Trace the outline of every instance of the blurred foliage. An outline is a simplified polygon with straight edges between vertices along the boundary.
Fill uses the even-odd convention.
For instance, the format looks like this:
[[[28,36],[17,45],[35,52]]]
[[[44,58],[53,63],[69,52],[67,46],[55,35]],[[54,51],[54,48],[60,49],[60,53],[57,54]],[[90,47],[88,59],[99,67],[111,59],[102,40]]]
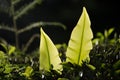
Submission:
[[[11,33],[14,32],[15,36],[15,43],[13,44],[15,44],[17,49],[20,49],[19,43],[20,45],[19,40],[19,35],[21,31],[22,30],[22,31],[25,30],[24,32],[30,30],[30,29],[34,27],[29,27],[31,28],[29,29],[28,30],[29,26],[26,27],[20,30],[18,28],[17,21],[18,19],[23,17],[24,14],[25,16],[26,12],[27,14],[29,10],[33,9],[36,5],[37,4],[41,4],[42,2],[42,0],[35,0],[31,1],[28,3],[24,4],[20,6],[19,4],[24,1],[22,0],[3,0],[5,1],[0,0],[0,12],[4,12],[8,14],[9,14],[9,15],[12,19],[11,20],[12,24],[12,28],[10,25],[9,27],[7,23],[2,24],[1,22],[0,27],[0,29],[10,31]],[[35,37],[36,39],[36,36]]]
[[[67,45],[65,44],[56,44],[58,50],[60,54],[60,57],[63,62],[61,65],[63,65],[63,69],[62,74],[60,74],[56,71],[51,68],[52,69],[48,72],[49,71],[39,71],[39,59],[38,54],[39,56],[38,50],[36,50],[28,55],[29,54],[23,54],[23,52],[16,49],[14,50],[12,45],[5,44],[1,42],[0,51],[0,79],[3,80],[12,80],[10,79],[17,80],[15,79],[22,80],[20,79],[25,80],[63,80],[119,80],[120,78],[120,38],[118,37],[116,38],[114,43],[107,42],[109,43],[104,43],[94,44],[93,48],[90,53],[90,61],[89,63],[83,62],[82,66],[76,65],[78,64],[73,64],[68,62],[64,62],[66,58],[65,52],[66,54],[66,49]],[[12,51],[10,55],[8,52],[12,50]],[[12,48],[10,48],[8,50],[8,46]],[[114,39],[113,37],[112,39]]]
[[[16,38],[11,40],[16,41],[13,43],[16,47],[16,48],[21,50],[25,52],[27,51],[33,41],[37,38],[39,39],[39,32],[36,31],[36,33],[32,35],[31,36],[26,43],[20,43],[20,35],[23,34],[28,31],[33,29],[34,28],[39,28],[47,25],[52,26],[50,25],[54,26],[61,27],[64,29],[66,29],[66,26],[59,22],[42,22],[44,21],[31,22],[22,28],[19,28],[18,23],[20,21],[17,21],[21,19],[19,18],[25,18],[23,17],[29,15],[30,12],[29,11],[36,8],[34,7],[43,3],[41,2],[44,0],[35,0],[29,1],[25,0],[27,1],[23,0],[3,0],[5,1],[0,0],[0,12],[1,12],[5,13],[3,14],[8,13],[4,16],[9,17],[10,17],[10,19],[9,24],[3,21],[4,22],[0,22],[1,23],[0,26],[0,30],[7,31],[9,31],[11,34],[11,36],[14,36]],[[13,32],[15,34],[13,35],[12,34]],[[10,53],[8,54],[11,54],[11,50]],[[23,26],[22,23],[21,25]],[[3,37],[5,36],[4,34]]]
[[[93,39],[93,44],[108,44],[106,43],[111,44],[112,44],[116,42],[117,38],[117,33],[114,33],[114,37],[112,37],[112,35],[115,29],[113,28],[108,29],[110,30],[104,30],[104,33],[98,32],[96,33],[96,37],[97,38]]]

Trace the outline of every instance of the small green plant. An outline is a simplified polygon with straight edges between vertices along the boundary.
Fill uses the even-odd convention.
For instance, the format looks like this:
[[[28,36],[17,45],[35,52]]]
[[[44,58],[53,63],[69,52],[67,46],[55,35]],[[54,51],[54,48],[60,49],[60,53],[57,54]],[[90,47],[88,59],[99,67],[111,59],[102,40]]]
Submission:
[[[117,34],[115,32],[114,37],[112,40],[110,37],[112,34],[114,30],[114,28],[110,28],[109,30],[106,30],[105,29],[104,34],[100,32],[97,32],[96,37],[98,38],[93,39],[93,44],[109,44],[107,43],[111,44],[110,43],[112,44],[116,42],[117,38]]]
[[[115,35],[115,37],[111,39],[110,36],[114,30],[113,28],[109,29],[110,30],[105,30],[105,33],[101,35],[96,38],[93,39],[93,35],[90,26],[91,25],[89,17],[85,8],[86,7],[83,7],[83,11],[81,16],[77,24],[73,30],[70,38],[68,46],[65,44],[60,44],[54,45],[52,41],[49,37],[44,31],[43,28],[40,28],[41,33],[40,36],[40,48],[32,53],[30,54],[25,54],[21,51],[17,50],[16,46],[11,46],[13,45],[8,44],[3,40],[1,40],[0,45],[0,80],[120,80],[120,38]],[[98,44],[95,43],[98,41]],[[113,42],[110,41],[113,40]]]
[[[75,28],[73,29],[69,43],[66,53],[66,61],[63,63],[67,63],[66,64],[70,62],[70,63],[81,66],[82,66],[84,61],[85,62],[88,64],[90,60],[89,55],[89,53],[92,48],[92,40],[93,36],[92,31],[90,27],[91,23],[90,22],[89,17],[85,8],[84,6],[82,14]],[[57,49],[53,43],[47,35],[42,29],[41,27],[41,32],[40,49],[40,70],[50,71],[52,69],[56,71],[60,72],[60,74],[62,74],[61,72],[63,69],[61,60],[59,56],[59,54],[57,50]]]
[[[100,33],[101,32],[97,33],[97,34],[99,38],[96,38],[92,40],[93,36],[92,32],[90,28],[90,21],[87,13],[85,8],[83,8],[83,11],[79,21],[78,22],[76,26],[73,30],[71,36],[68,46],[69,47],[64,47],[63,56],[63,58],[59,57],[59,53],[58,53],[57,49],[53,43],[47,35],[41,28],[41,33],[40,52],[40,59],[39,57],[40,67],[41,75],[43,75],[42,79],[46,79],[67,80],[114,80],[114,79],[118,80],[120,79],[119,74],[120,76],[120,65],[119,61],[120,57],[120,39],[118,38],[117,37],[115,33],[115,37],[111,39],[109,38],[112,33],[114,30],[114,28],[110,28],[109,30],[105,30],[104,34]],[[63,45],[57,45],[57,47],[62,47],[63,47]],[[61,52],[60,48],[59,49],[60,53]],[[97,42],[98,44],[95,43]],[[52,75],[54,76],[51,76]]]

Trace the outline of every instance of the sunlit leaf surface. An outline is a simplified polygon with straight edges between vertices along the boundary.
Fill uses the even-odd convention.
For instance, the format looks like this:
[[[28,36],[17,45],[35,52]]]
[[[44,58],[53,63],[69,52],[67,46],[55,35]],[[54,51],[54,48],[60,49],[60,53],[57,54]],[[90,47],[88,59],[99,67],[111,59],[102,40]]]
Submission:
[[[89,59],[89,53],[92,48],[92,44],[91,39],[93,38],[93,34],[91,29],[90,26],[91,25],[89,17],[85,8],[86,7],[83,7],[83,11],[81,16],[77,24],[73,30],[71,36],[68,46],[66,54],[67,58],[66,62],[67,61],[68,62],[75,63],[81,65],[82,63],[82,61],[87,60],[89,61],[90,57]]]

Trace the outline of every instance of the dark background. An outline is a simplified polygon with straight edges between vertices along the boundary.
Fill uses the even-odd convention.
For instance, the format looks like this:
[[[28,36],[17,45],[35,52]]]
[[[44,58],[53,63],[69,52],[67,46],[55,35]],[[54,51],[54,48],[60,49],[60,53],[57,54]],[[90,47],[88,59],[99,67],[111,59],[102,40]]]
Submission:
[[[83,5],[85,7],[86,7],[88,13],[91,21],[91,27],[93,31],[95,37],[96,32],[104,32],[105,29],[110,29],[108,28],[114,27],[116,32],[119,34],[120,32],[120,15],[119,2],[111,0],[112,1],[102,0],[43,0],[42,4],[40,4],[36,5],[34,9],[31,10],[25,15],[17,21],[17,24],[19,29],[22,28],[31,23],[40,21],[51,22],[59,22],[67,26],[67,30],[63,30],[62,28],[54,27],[53,28],[49,27],[49,26],[44,29],[53,41],[55,43],[68,43],[72,29],[74,28],[82,12]],[[33,34],[38,33],[39,33],[39,29],[35,29],[33,30],[32,30],[20,35],[19,40],[20,38],[20,44],[25,44]],[[9,43],[14,44],[14,37],[13,33],[9,32],[6,32],[2,30],[0,30],[0,36],[6,39]],[[0,15],[0,23],[2,24],[6,23],[9,25],[11,25],[11,18],[5,13],[1,12]],[[18,7],[22,5],[26,4],[32,1],[33,0],[22,0],[22,1],[18,6]],[[38,48],[39,44],[39,39],[36,39],[33,43],[32,47],[37,45]],[[5,1],[4,0],[0,0],[0,4]],[[6,1],[10,1],[8,0],[7,0]]]

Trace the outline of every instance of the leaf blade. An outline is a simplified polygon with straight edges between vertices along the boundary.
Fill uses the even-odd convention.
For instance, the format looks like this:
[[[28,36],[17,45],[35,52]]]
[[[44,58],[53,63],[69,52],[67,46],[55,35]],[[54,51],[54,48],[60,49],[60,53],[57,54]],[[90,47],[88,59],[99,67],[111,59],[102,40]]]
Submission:
[[[89,17],[85,8],[86,7],[83,7],[83,11],[81,16],[77,24],[73,30],[71,36],[68,46],[66,54],[67,58],[66,61],[68,62],[75,63],[81,65],[83,60],[87,59],[88,58],[89,60],[89,53],[92,48],[92,42],[91,40],[93,37],[92,31],[90,27],[91,23]]]
[[[51,67],[51,63],[53,65],[53,69],[57,71],[60,70],[62,70],[62,65],[60,65],[61,61],[59,57],[59,53],[58,53],[57,49],[51,40],[47,35],[42,29],[41,27],[41,34],[40,49],[40,70],[45,70],[49,71]]]

